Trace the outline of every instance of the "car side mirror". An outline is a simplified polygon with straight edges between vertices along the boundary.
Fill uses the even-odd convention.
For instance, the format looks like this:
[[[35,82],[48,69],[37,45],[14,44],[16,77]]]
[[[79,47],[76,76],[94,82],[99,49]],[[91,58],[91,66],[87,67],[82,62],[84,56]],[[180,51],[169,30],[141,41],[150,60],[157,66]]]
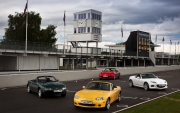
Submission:
[[[140,79],[140,77],[135,77],[138,79]]]
[[[82,86],[83,89],[85,89],[85,86]]]
[[[113,90],[114,90],[118,87],[115,86],[113,86]]]

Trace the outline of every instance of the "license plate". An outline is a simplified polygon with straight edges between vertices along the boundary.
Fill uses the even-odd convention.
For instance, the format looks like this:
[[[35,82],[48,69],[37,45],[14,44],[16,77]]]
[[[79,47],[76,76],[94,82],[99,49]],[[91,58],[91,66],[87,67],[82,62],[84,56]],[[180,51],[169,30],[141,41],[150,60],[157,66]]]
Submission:
[[[165,84],[159,84],[159,86],[165,86]]]
[[[105,77],[109,77],[107,76],[102,76]]]
[[[54,92],[62,92],[62,90],[54,90]]]
[[[92,101],[81,100],[81,103],[86,104],[92,104]]]

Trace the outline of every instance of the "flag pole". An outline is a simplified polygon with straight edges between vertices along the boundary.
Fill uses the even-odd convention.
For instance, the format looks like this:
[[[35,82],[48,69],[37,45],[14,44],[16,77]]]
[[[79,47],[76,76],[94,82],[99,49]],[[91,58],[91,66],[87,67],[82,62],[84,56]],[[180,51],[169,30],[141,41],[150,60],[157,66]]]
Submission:
[[[151,34],[149,32],[149,55],[150,53],[150,38]]]
[[[163,54],[164,52],[164,36],[163,38]]]
[[[172,43],[171,42],[171,38],[170,41],[170,55],[171,53],[171,47]]]
[[[176,54],[176,42],[175,44],[175,56]]]
[[[122,23],[121,26],[121,43],[123,46],[123,34]]]
[[[27,33],[28,21],[28,0],[27,1],[27,8],[26,21],[26,35],[25,48],[25,57],[27,54]]]
[[[64,19],[63,17],[64,25],[64,55],[65,53],[65,10],[64,13]]]
[[[138,57],[138,29],[137,31],[137,59]]]
[[[68,43],[67,38],[66,36],[67,48],[67,52],[68,50]],[[65,12],[66,12],[66,11],[65,10]],[[66,23],[65,24],[66,26]]]

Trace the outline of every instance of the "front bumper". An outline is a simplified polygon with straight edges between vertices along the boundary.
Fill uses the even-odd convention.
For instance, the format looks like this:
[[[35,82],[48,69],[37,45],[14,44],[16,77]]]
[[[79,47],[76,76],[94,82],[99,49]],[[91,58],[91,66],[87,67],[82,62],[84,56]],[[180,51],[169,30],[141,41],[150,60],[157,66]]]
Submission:
[[[62,90],[62,92],[56,92],[53,90],[42,90],[42,94],[47,95],[49,95],[58,94],[56,95],[61,94],[59,95],[63,94],[66,94],[66,90]]]
[[[87,101],[92,101],[92,104],[89,104],[81,103],[81,100],[87,100],[85,99],[75,99],[74,97],[74,106],[88,108],[104,108],[106,104],[106,100],[96,101],[98,100],[89,100]]]
[[[114,76],[110,76],[102,77],[104,76],[99,76],[99,79],[114,79]]]
[[[168,87],[168,85],[166,84],[150,84],[149,87],[151,89],[167,89]]]

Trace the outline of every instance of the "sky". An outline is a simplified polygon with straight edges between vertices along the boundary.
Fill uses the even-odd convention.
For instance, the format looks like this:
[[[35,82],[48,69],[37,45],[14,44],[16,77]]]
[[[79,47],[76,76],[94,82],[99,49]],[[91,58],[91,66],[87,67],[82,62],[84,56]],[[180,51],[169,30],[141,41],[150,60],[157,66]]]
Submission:
[[[57,44],[64,44],[64,26],[63,21],[64,11],[66,11],[66,34],[73,34],[73,13],[90,9],[98,10],[98,11],[102,12],[102,42],[98,44],[99,47],[103,48],[107,47],[103,45],[115,44],[122,41],[126,41],[129,36],[131,31],[142,30],[140,31],[150,32],[152,41],[156,44],[161,45],[161,47],[156,48],[156,52],[163,52],[163,46],[164,44],[164,51],[169,53],[174,54],[176,49],[176,53],[180,53],[180,49],[179,45],[174,46],[180,41],[180,0],[28,0],[28,11],[33,11],[40,14],[41,18],[42,16],[41,28],[46,28],[49,24],[57,26],[56,31],[57,33],[56,38],[58,38]],[[25,0],[0,0],[0,39],[2,39],[5,33],[4,28],[7,28],[8,24],[8,14],[15,15],[15,11],[20,13],[24,11],[25,5],[27,1]],[[123,30],[123,39],[121,36],[121,25]],[[157,34],[157,42],[154,41]],[[163,44],[162,40],[164,36],[165,40]],[[93,43],[89,46],[95,46],[95,43]],[[170,45],[170,38],[172,42],[172,45]]]

